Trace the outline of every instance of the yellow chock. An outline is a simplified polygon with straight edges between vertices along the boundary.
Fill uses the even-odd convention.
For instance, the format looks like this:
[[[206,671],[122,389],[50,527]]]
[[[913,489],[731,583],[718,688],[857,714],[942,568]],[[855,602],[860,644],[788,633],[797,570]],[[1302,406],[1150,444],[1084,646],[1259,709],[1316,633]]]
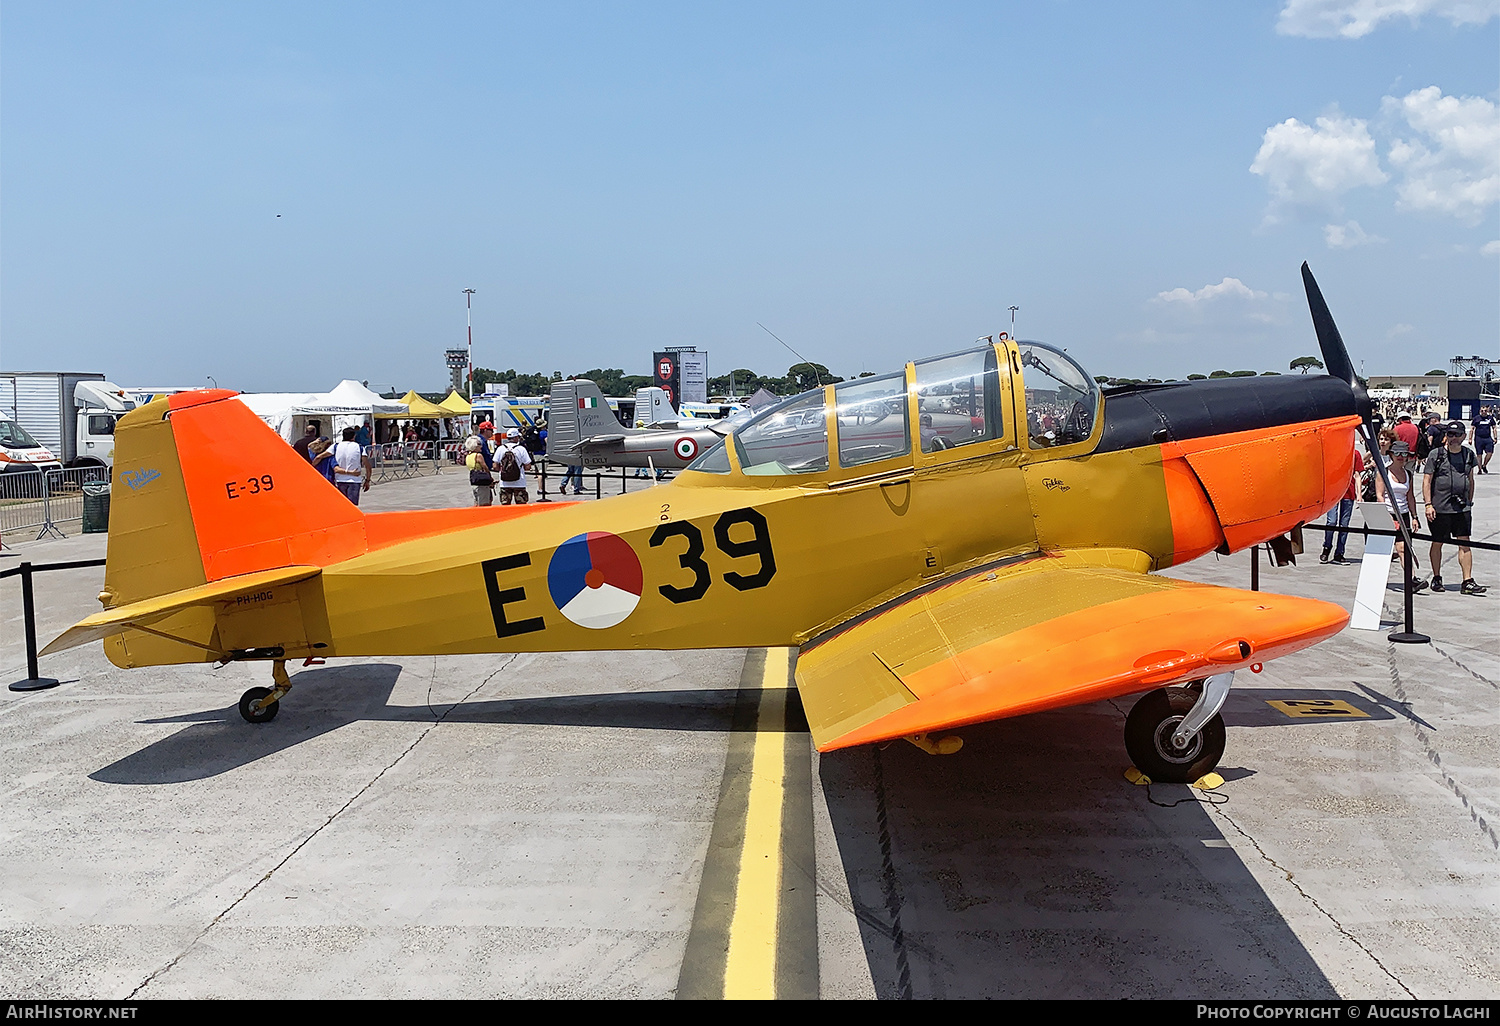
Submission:
[[[940,738],[934,740],[929,734],[922,733],[904,736],[906,740],[930,755],[953,755],[963,747],[963,741],[960,737],[951,735]]]
[[[1200,790],[1213,790],[1223,785],[1225,782],[1224,778],[1216,772],[1211,771],[1200,778],[1190,786]]]
[[[1124,774],[1125,779],[1131,783],[1138,786],[1148,785],[1152,782],[1150,778],[1133,766],[1127,768]]]

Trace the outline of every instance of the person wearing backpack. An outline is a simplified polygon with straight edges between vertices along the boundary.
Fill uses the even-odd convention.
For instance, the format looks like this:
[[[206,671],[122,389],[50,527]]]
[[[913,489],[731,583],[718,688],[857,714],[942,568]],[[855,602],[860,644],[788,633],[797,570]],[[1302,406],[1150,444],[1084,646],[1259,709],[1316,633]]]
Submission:
[[[492,506],[494,480],[490,468],[483,453],[481,440],[477,437],[472,436],[466,440],[465,447],[467,453],[465,463],[469,470],[470,483],[473,488],[475,506]]]
[[[512,427],[506,433],[505,442],[497,447],[493,464],[500,489],[500,504],[525,504],[529,502],[525,472],[532,462],[530,455],[520,441],[520,432]]]
[[[1443,592],[1445,588],[1439,575],[1443,543],[1452,541],[1458,544],[1458,561],[1463,575],[1459,591],[1465,595],[1483,595],[1488,589],[1478,585],[1472,577],[1472,555],[1468,544],[1472,527],[1472,511],[1478,460],[1473,451],[1464,445],[1468,429],[1461,421],[1454,421],[1446,426],[1444,445],[1433,449],[1424,466],[1423,486],[1426,514],[1433,540],[1430,551],[1432,568],[1431,588],[1433,592]]]

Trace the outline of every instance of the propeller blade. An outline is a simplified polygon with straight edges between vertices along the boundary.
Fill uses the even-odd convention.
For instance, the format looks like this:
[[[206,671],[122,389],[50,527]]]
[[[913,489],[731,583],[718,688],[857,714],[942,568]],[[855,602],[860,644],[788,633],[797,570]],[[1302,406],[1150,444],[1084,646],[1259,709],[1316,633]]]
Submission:
[[[1355,386],[1356,378],[1351,359],[1322,294],[1308,264],[1303,262],[1301,269],[1312,320],[1328,374]]]

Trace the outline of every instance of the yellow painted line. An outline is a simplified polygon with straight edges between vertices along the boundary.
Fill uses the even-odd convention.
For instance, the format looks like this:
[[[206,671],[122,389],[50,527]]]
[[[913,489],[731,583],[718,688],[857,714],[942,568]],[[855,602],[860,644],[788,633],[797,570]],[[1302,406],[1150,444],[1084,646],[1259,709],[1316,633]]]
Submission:
[[[1290,717],[1299,718],[1333,717],[1338,718],[1369,718],[1369,714],[1342,700],[1267,700],[1267,704]]]
[[[790,649],[767,649],[752,761],[744,840],[736,886],[725,969],[724,996],[729,999],[774,999],[780,899],[781,851],[784,790],[785,734],[783,730]]]

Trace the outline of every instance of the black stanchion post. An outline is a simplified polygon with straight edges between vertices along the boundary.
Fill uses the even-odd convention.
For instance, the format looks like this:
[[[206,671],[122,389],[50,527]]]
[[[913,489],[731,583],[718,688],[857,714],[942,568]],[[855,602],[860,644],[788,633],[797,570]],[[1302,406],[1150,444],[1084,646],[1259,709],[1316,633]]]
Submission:
[[[1414,631],[1412,552],[1412,544],[1403,544],[1404,613],[1404,630],[1391,633],[1388,637],[1393,643],[1414,644],[1430,643],[1430,637]]]
[[[1251,591],[1259,591],[1260,565],[1260,545],[1253,545],[1251,549]]]
[[[56,678],[42,678],[39,673],[35,624],[35,618],[31,561],[24,561],[19,565],[21,579],[23,606],[24,629],[27,653],[28,678],[8,685],[11,691],[19,692],[41,690],[57,686],[60,682]]]
[[[602,498],[602,471],[596,471],[595,476],[595,486],[596,499]]]
[[[625,494],[627,487],[626,469],[622,466],[620,469],[621,479],[621,494]]]
[[[547,497],[547,462],[544,457],[540,462],[540,481],[539,502],[548,502],[552,501]]]

